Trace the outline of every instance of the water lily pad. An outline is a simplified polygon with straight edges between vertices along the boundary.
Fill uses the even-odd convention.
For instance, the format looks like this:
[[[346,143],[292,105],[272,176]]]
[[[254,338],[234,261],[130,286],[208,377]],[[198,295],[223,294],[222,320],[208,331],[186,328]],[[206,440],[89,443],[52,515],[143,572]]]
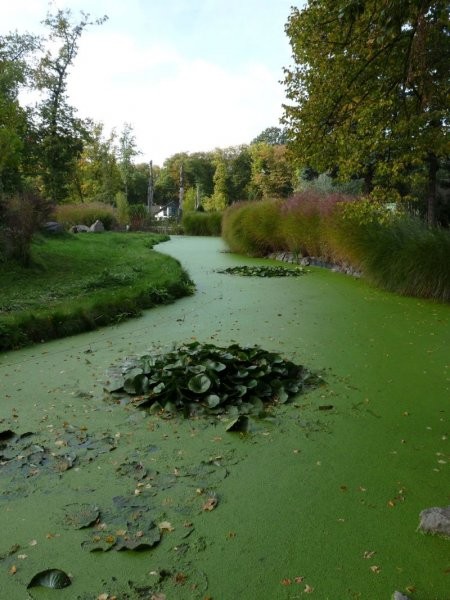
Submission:
[[[81,529],[90,527],[100,518],[100,510],[98,506],[87,504],[74,504],[66,506],[65,517],[65,523],[70,526],[76,529]]]
[[[47,569],[47,570],[40,572],[33,576],[33,577],[27,586],[27,588],[36,587],[44,587],[52,589],[61,589],[71,585],[71,580],[69,576],[63,571],[59,569]]]
[[[225,428],[225,430],[230,432],[234,431],[241,432],[247,432],[249,427],[249,420],[248,416],[242,415],[234,418],[229,422]]]

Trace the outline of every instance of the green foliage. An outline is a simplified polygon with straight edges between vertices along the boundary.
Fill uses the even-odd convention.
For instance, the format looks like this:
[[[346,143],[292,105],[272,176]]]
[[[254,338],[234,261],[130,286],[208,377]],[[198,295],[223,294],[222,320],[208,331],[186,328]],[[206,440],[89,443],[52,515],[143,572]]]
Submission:
[[[38,107],[39,159],[39,173],[43,186],[43,193],[54,201],[60,201],[66,198],[69,192],[70,182],[74,175],[77,161],[83,150],[83,139],[86,133],[84,123],[75,116],[75,109],[68,103],[67,86],[68,72],[77,55],[79,40],[84,30],[90,25],[103,23],[107,17],[94,21],[90,20],[89,14],[82,13],[79,22],[74,23],[70,9],[59,9],[53,14],[48,14],[44,22],[49,32],[48,37],[50,42],[45,53],[41,58],[35,74],[35,86],[45,95]]]
[[[52,209],[51,205],[36,194],[30,193],[24,193],[6,197],[0,196],[0,261],[17,260],[21,265],[28,266],[31,260],[31,245],[33,237],[41,225],[48,217]]]
[[[223,237],[233,251],[254,256],[264,256],[275,249],[288,250],[301,256],[316,256],[328,262],[350,265],[364,273],[365,277],[380,287],[403,294],[448,301],[450,297],[450,233],[446,230],[427,228],[423,223],[399,211],[393,212],[388,206],[367,200],[359,200],[337,195],[323,196],[309,193],[297,195],[283,203],[271,203],[271,228],[267,223],[267,202],[246,203],[230,207],[223,215]],[[258,223],[263,224],[258,231]]]
[[[276,201],[265,200],[258,202],[247,202],[234,204],[225,211],[222,221],[222,233],[230,248],[235,252],[252,256],[264,256],[272,252],[283,249],[283,239],[279,237],[280,211],[280,203]]]
[[[129,204],[127,200],[126,196],[124,192],[117,192],[115,198],[116,205],[117,219],[118,223],[123,226],[128,224],[130,219],[130,215]]]
[[[62,224],[67,229],[74,225],[82,224],[90,227],[96,220],[101,221],[107,230],[114,228],[118,222],[116,210],[110,205],[98,202],[83,204],[60,204],[55,208],[54,215],[56,221]]]
[[[286,131],[278,127],[268,127],[252,140],[251,144],[265,143],[271,145],[285,145],[287,142],[287,135]]]
[[[319,379],[302,366],[284,360],[277,354],[265,351],[258,347],[241,347],[236,344],[224,348],[209,344],[194,342],[179,347],[165,354],[156,353],[144,355],[136,359],[129,359],[120,367],[111,369],[107,390],[111,393],[130,396],[134,405],[141,407],[151,406],[154,411],[168,412],[181,411],[186,416],[208,413],[219,414],[232,410],[231,414],[262,414],[265,404],[285,403],[291,395],[297,394],[318,383]]]
[[[203,236],[220,236],[221,232],[222,212],[183,212],[182,225],[183,230],[186,235]]]
[[[129,220],[132,230],[136,231],[145,230],[151,225],[152,221],[151,217],[148,212],[146,205],[142,204],[137,204],[133,205],[129,205],[128,212],[129,216]]]
[[[251,184],[254,197],[268,199],[289,197],[293,190],[293,181],[294,173],[292,165],[288,155],[286,146],[282,145],[276,145],[260,142],[251,146],[249,150],[252,158],[252,162],[251,166],[252,172]]]
[[[216,272],[221,273],[244,276],[269,277],[296,277],[306,273],[305,269],[301,267],[264,266],[255,266],[244,265],[240,266],[230,267]]]
[[[367,194],[377,185],[386,190],[396,190],[401,196],[410,195],[413,189],[419,189],[428,202],[428,221],[433,224],[436,199],[437,170],[449,153],[448,131],[450,48],[448,3],[442,0],[411,2],[407,0],[386,0],[382,6],[375,0],[361,2],[310,0],[303,8],[293,8],[285,29],[292,47],[294,66],[285,70],[285,84],[288,102],[285,106],[284,123],[287,127],[293,151],[300,166],[308,165],[320,172],[335,170],[342,179],[363,178]]]
[[[9,350],[34,343],[87,331],[141,314],[143,309],[170,302],[193,292],[193,284],[176,260],[151,251],[153,244],[168,238],[157,234],[107,233],[100,235],[68,235],[63,238],[46,237],[33,244],[32,267],[25,269],[13,263],[6,264],[0,271],[0,350]]]

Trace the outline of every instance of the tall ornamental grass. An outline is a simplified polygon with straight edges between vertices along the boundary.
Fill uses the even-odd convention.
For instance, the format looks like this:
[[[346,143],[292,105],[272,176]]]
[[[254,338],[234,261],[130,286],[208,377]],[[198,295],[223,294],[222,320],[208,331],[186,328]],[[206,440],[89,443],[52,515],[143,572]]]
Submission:
[[[55,209],[54,216],[55,220],[67,229],[75,225],[82,225],[91,226],[97,220],[101,221],[107,230],[113,229],[118,224],[116,211],[113,206],[99,202],[93,202],[91,203],[82,203],[64,204],[58,205]]]
[[[253,256],[264,256],[272,252],[283,249],[283,239],[279,231],[281,205],[279,201],[263,200],[258,202],[250,202],[236,203],[226,210],[222,222],[222,234],[225,240],[233,251],[242,254]]]
[[[222,212],[204,212],[190,211],[183,214],[182,221],[182,227],[185,234],[195,236],[221,236]]]
[[[294,196],[286,201],[269,201],[246,203],[231,206],[225,213],[223,220],[223,236],[232,251],[253,256],[264,256],[274,251],[288,251],[301,256],[316,256],[328,262],[348,265],[363,272],[365,277],[374,284],[384,289],[406,295],[450,301],[450,234],[449,230],[428,228],[423,222],[405,213],[391,211],[388,207],[364,199],[335,194],[323,195],[309,191]]]

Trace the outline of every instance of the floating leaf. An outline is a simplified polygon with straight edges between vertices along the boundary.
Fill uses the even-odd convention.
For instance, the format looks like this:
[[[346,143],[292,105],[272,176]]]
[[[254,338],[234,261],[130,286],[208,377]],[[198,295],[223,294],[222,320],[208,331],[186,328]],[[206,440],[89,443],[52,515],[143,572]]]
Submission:
[[[188,383],[188,388],[192,391],[199,394],[205,393],[211,386],[211,381],[209,377],[203,374],[199,374],[191,378]]]
[[[207,499],[207,501],[203,504],[202,509],[204,511],[210,511],[214,510],[217,506],[218,504],[218,500],[217,496],[212,496]]]
[[[247,432],[249,427],[249,419],[246,415],[241,415],[236,418],[232,419],[230,423],[225,427],[225,430],[230,432],[234,431],[243,432]]]
[[[100,511],[98,507],[94,505],[84,504],[75,504],[66,506],[65,522],[69,525],[76,529],[80,529],[87,528],[94,524],[100,518]]]
[[[27,586],[27,588],[36,587],[45,587],[53,589],[61,589],[71,585],[71,580],[67,574],[63,571],[59,569],[50,569],[37,573],[31,580]]]

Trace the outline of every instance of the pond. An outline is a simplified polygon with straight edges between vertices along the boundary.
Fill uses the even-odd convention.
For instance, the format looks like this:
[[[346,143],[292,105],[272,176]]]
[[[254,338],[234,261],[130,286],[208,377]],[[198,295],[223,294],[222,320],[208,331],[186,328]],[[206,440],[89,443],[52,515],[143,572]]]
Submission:
[[[309,594],[318,599],[382,599],[398,590],[418,600],[447,600],[450,583],[449,540],[416,532],[421,509],[449,505],[449,385],[450,309],[445,305],[383,293],[360,280],[314,267],[302,277],[264,278],[223,274],[216,271],[243,264],[276,264],[229,254],[220,239],[176,237],[156,248],[179,259],[197,285],[196,295],[149,311],[140,319],[0,356],[0,504],[2,528],[0,543],[0,586],[3,598],[132,599],[294,599]],[[107,368],[130,355],[194,340],[222,345],[258,345],[322,374],[326,384],[278,408],[248,434],[230,433],[217,419],[162,419],[126,404],[113,404],[103,393]],[[71,585],[59,591],[29,584],[36,574],[58,568],[70,577]]]

